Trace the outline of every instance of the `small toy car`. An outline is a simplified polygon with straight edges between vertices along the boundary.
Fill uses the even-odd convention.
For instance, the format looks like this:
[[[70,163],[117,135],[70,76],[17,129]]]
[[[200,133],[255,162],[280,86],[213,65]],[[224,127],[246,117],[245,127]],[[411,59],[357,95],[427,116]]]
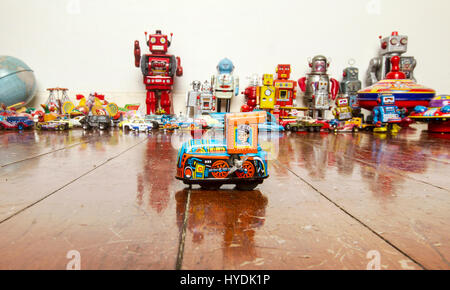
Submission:
[[[261,147],[258,143],[258,124],[266,121],[266,112],[252,112],[248,113],[232,113],[226,114],[225,121],[225,140],[209,139],[194,139],[184,143],[178,154],[177,173],[176,178],[183,181],[186,184],[199,184],[202,188],[209,189],[217,189],[224,184],[236,184],[237,189],[244,190],[252,190],[266,178],[268,177],[267,166],[267,152],[263,151]]]
[[[61,131],[69,129],[69,123],[65,122],[55,121],[48,121],[46,122],[40,122],[36,123],[36,128],[40,130],[57,130]]]
[[[428,108],[423,106],[416,106],[411,113],[409,117],[414,120],[424,122],[428,122],[428,131],[435,133],[450,133],[450,95],[439,95],[431,100]]]
[[[321,123],[309,116],[302,116],[297,118],[296,122],[287,124],[285,129],[292,131],[292,132],[303,131],[316,132],[320,132],[320,131],[323,126],[323,124]]]
[[[355,133],[359,131],[362,127],[362,119],[358,117],[357,118],[353,118],[348,120],[341,120],[334,119],[329,121],[330,127],[329,125],[329,130],[336,133],[337,132],[351,132]]]
[[[108,129],[111,125],[111,119],[109,116],[105,115],[89,115],[79,121],[81,122],[83,130],[88,130],[94,127],[94,128],[98,128],[102,130]]]
[[[151,122],[147,122],[143,119],[132,119],[134,120],[126,121],[122,122],[122,128],[124,131],[128,131],[131,130],[137,132],[149,132],[153,129],[153,125]]]
[[[160,129],[165,130],[173,131],[173,130],[181,128],[180,127],[180,126],[176,124],[172,123],[167,123],[161,127],[160,128]]]
[[[0,129],[16,129],[21,130],[29,128],[33,128],[34,124],[33,120],[29,119],[28,117],[20,116],[8,116],[3,118],[4,119],[0,121]]]
[[[154,129],[158,129],[158,128],[163,126],[167,123],[175,119],[174,115],[146,115],[145,117],[145,121],[148,122],[152,122],[153,126]]]

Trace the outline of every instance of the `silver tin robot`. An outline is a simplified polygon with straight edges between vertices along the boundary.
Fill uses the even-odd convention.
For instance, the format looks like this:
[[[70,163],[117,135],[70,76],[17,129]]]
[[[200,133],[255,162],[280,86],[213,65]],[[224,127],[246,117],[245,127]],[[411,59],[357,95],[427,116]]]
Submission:
[[[310,108],[312,117],[315,118],[325,118],[325,111],[330,109],[332,104],[330,99],[334,100],[339,90],[339,85],[338,81],[328,76],[327,69],[329,67],[329,63],[326,57],[322,55],[318,55],[308,62],[311,68],[311,72],[307,74],[307,76],[300,79],[298,81],[300,88],[304,93],[304,100],[306,105]]]
[[[211,80],[211,84],[213,89],[214,95],[217,99],[217,112],[221,112],[221,103],[223,99],[226,103],[226,112],[230,112],[231,101],[232,97],[237,96],[239,92],[239,78],[233,75],[234,67],[233,63],[228,58],[224,58],[218,63],[217,68],[217,74],[212,76]]]
[[[186,116],[192,118],[197,114],[196,109],[197,108],[198,96],[200,95],[201,83],[200,81],[196,80],[191,83],[192,89],[186,93]]]
[[[380,48],[381,46],[380,56],[374,58],[370,60],[366,81],[368,86],[369,86],[385,78],[386,74],[391,70],[390,58],[394,56],[400,56],[400,70],[406,74],[406,78],[415,81],[414,75],[413,73],[416,66],[416,61],[414,57],[410,56],[403,56],[401,55],[407,52],[408,36],[404,35],[400,35],[395,30],[390,36],[383,38],[380,35]]]

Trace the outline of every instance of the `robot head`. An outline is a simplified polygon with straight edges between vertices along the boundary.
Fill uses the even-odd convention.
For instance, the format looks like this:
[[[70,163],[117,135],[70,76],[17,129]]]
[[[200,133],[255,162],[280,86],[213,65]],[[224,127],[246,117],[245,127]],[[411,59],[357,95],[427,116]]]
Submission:
[[[199,91],[201,87],[201,82],[197,80],[196,80],[191,83],[191,84],[194,91]]]
[[[166,53],[171,43],[169,40],[167,35],[162,35],[161,30],[156,30],[155,34],[150,34],[148,40],[147,40],[147,44],[151,52],[155,54],[162,54]],[[146,38],[147,38],[147,32],[145,32]],[[171,36],[172,38],[172,34],[171,32]]]
[[[311,72],[314,73],[326,73],[329,66],[329,64],[326,57],[321,55],[316,55],[309,63],[310,68],[311,66]]]
[[[268,86],[272,86],[273,84],[273,74],[264,74],[263,77],[263,85]]]
[[[405,35],[398,35],[398,31],[394,31],[390,36],[383,38],[380,35],[380,39],[381,53],[382,55],[394,53],[395,54],[402,54],[406,52],[407,51],[408,37]]]
[[[349,80],[358,80],[359,69],[354,67],[348,67],[343,70],[343,79],[344,81]]]
[[[260,80],[258,74],[255,73],[253,74],[249,77],[249,86],[259,86],[260,82]]]
[[[280,79],[288,79],[290,78],[291,68],[290,64],[278,64],[276,70],[277,74],[277,78]]]
[[[232,73],[234,69],[234,65],[233,65],[232,61],[227,58],[223,58],[219,63],[218,62],[217,69],[220,74],[230,74]]]
[[[202,85],[201,90],[204,92],[210,92],[212,88],[209,81],[205,80],[203,84]]]
[[[347,97],[338,97],[336,100],[336,106],[339,107],[347,107],[349,105],[349,101]]]
[[[392,94],[380,94],[377,99],[378,104],[383,106],[386,105],[395,105],[395,96]]]

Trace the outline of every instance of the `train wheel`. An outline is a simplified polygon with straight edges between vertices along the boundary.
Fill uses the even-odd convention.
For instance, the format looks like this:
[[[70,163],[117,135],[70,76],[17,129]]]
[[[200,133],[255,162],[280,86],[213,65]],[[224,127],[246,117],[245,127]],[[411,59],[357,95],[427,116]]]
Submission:
[[[236,171],[236,176],[240,178],[250,178],[254,176],[255,174],[255,168],[252,162],[248,161],[245,161],[243,164],[242,168]]]
[[[285,126],[285,130],[288,131],[292,130],[291,129],[291,125],[290,124],[286,124]]]
[[[217,171],[211,172],[214,178],[226,178],[228,175],[229,170],[225,170],[230,168],[227,162],[223,160],[217,160],[219,161],[215,161],[212,165],[212,169],[219,170]]]

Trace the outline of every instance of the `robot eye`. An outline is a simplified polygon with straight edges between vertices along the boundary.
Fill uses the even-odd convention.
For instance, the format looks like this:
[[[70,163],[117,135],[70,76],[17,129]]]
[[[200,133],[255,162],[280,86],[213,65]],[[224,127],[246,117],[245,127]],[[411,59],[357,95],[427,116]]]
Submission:
[[[156,38],[154,37],[153,36],[150,40],[150,42],[154,44],[156,42]]]
[[[387,47],[387,42],[383,42],[381,46],[383,48],[381,49],[386,49]]]
[[[406,45],[408,41],[407,38],[402,38],[400,42],[402,45]]]
[[[167,41],[166,40],[165,38],[160,38],[160,43],[163,44]]]
[[[393,45],[397,45],[398,43],[398,39],[396,38],[392,38],[390,41],[391,44]]]

